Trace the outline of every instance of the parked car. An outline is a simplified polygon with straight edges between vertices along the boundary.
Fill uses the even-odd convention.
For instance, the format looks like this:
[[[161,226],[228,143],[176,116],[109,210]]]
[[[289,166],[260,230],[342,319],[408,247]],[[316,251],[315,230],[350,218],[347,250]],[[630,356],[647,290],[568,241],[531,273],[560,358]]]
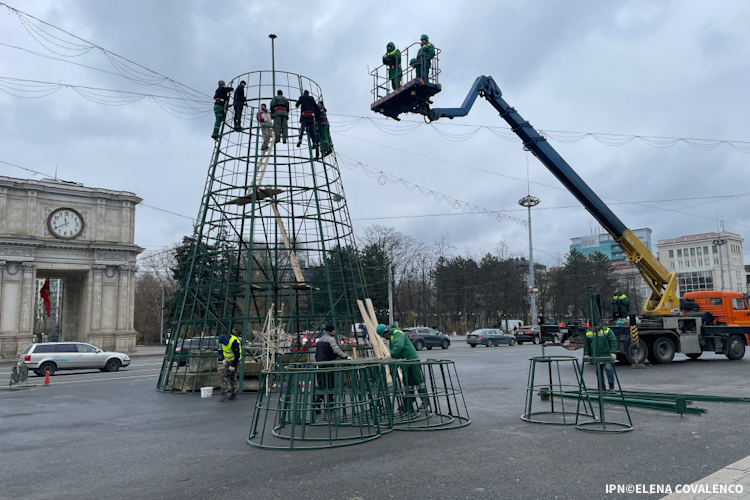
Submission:
[[[404,328],[402,331],[412,343],[417,351],[419,351],[425,347],[430,350],[434,347],[440,347],[443,349],[448,349],[450,345],[450,340],[448,336],[428,327],[415,327],[411,328]]]
[[[530,324],[519,328],[514,332],[516,340],[520,346],[525,342],[531,342],[535,344],[539,343],[539,326],[533,327]],[[549,332],[545,331],[546,327],[542,329],[545,343],[550,342],[559,343],[561,338],[558,327],[552,328],[556,332]]]
[[[220,353],[222,349],[217,336],[210,336],[206,337],[196,337],[179,341],[175,349],[176,356],[179,360],[179,365],[181,366],[186,364],[191,351],[211,350]]]
[[[516,340],[514,336],[506,333],[499,329],[478,329],[467,335],[466,342],[473,348],[480,344],[489,347],[496,345],[505,344],[512,346],[516,344]]]
[[[46,372],[51,376],[58,370],[85,369],[97,369],[114,372],[130,364],[130,359],[127,354],[116,352],[103,351],[89,344],[77,342],[58,342],[56,343],[34,343],[29,345],[20,356],[20,363],[24,364],[38,376],[44,376]]]

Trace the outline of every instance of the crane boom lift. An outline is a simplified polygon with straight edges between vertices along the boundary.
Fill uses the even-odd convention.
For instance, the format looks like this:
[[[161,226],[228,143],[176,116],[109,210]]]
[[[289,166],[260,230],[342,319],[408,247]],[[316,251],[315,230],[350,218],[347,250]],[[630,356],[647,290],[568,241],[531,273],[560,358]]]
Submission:
[[[629,261],[635,264],[651,290],[650,296],[643,306],[643,316],[671,316],[680,305],[676,292],[677,281],[676,273],[670,273],[639,239],[609,208],[580,177],[539,132],[502,98],[502,93],[492,76],[480,76],[476,80],[460,108],[431,108],[426,104],[418,111],[432,121],[446,117],[451,119],[467,115],[479,95],[484,98],[496,109],[512,130],[522,141],[525,148],[533,153],[550,171],[579,201],[606,230],[625,252]]]

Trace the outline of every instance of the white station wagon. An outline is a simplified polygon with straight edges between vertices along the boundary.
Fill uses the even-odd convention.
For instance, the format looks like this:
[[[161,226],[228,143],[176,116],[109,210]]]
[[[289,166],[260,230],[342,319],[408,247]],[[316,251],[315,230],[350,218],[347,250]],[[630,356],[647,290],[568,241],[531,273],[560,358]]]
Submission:
[[[36,343],[29,345],[20,357],[19,364],[26,364],[37,376],[44,376],[48,371],[51,377],[58,370],[97,369],[104,371],[114,372],[130,364],[130,357],[125,353],[103,351],[89,344],[77,342],[58,342],[56,343]]]

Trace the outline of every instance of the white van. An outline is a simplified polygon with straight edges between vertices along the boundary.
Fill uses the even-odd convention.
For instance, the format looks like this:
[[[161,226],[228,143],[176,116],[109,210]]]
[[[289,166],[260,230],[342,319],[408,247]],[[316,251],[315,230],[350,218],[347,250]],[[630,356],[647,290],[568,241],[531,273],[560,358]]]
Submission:
[[[499,323],[502,330],[506,331],[506,333],[511,333],[514,331],[514,327],[519,328],[524,325],[524,322],[520,320],[508,319],[506,328],[506,320],[503,320]]]

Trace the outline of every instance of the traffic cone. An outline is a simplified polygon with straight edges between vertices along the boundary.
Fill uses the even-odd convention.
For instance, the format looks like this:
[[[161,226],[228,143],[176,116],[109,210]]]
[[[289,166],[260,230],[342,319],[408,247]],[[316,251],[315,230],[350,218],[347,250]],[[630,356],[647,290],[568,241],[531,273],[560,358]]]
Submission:
[[[50,384],[50,375],[48,370],[46,373],[45,371],[45,380],[44,384],[45,386],[49,386]]]

